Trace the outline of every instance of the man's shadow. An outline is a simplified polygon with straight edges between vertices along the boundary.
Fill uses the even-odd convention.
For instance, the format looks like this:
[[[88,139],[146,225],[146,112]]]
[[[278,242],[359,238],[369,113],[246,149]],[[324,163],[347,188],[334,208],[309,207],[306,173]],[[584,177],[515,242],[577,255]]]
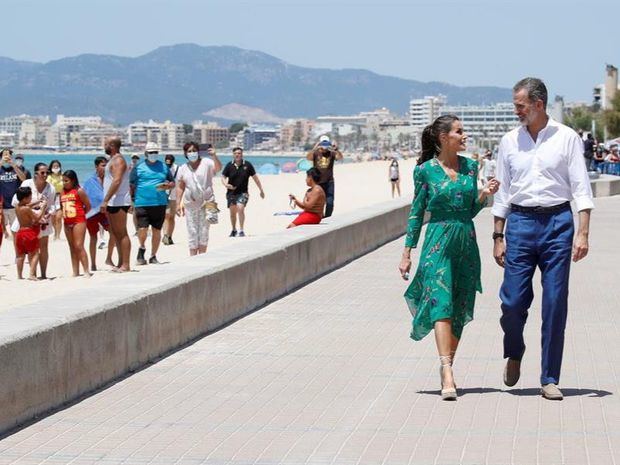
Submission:
[[[540,396],[541,392],[540,388],[534,388],[512,389],[505,390],[494,388],[487,388],[478,387],[474,388],[457,388],[457,392],[460,397],[469,394],[482,394],[498,392],[504,392],[512,395],[521,396]],[[582,388],[561,388],[564,397],[573,397],[577,396],[590,397],[605,397],[613,394],[612,392],[601,390]],[[424,394],[436,396],[440,395],[440,390],[423,391],[417,391],[418,394]]]

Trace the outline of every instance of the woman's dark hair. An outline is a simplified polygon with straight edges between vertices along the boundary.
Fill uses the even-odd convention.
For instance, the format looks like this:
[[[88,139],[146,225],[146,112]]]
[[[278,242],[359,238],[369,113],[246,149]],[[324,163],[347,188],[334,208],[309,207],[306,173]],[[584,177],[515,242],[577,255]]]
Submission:
[[[421,141],[422,147],[422,152],[417,163],[421,164],[435,157],[440,153],[441,149],[439,138],[440,134],[448,134],[452,129],[452,125],[455,121],[459,121],[458,117],[454,115],[444,115],[439,117],[431,124],[425,127],[422,133]]]
[[[55,163],[57,163],[60,169],[62,170],[62,165],[60,161],[56,159],[50,162],[48,166],[48,169],[51,173],[52,167]]]
[[[320,171],[316,168],[313,167],[306,171],[307,176],[311,177],[314,181],[316,183],[318,183],[321,177],[321,175]]]
[[[197,152],[199,151],[199,147],[198,143],[191,141],[193,142],[187,142],[185,145],[184,143],[183,150],[186,155],[188,151],[188,150],[193,147],[196,151]]]
[[[72,183],[74,188],[78,188],[80,187],[77,175],[75,171],[73,170],[68,170],[63,173],[63,177],[66,177],[71,180]]]
[[[164,158],[165,162],[166,161],[170,160],[173,164],[175,162],[175,158],[174,155],[170,154],[166,154]]]
[[[34,165],[34,172],[37,173],[41,167],[45,167],[47,171],[49,169],[47,164],[43,162],[39,162]]]

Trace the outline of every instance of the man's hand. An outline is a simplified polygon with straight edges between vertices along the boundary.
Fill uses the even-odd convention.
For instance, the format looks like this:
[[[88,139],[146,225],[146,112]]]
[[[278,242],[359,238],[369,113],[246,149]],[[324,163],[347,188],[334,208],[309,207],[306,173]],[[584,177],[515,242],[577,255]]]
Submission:
[[[180,217],[185,215],[185,209],[183,204],[181,204],[177,207],[176,214],[176,215]]]
[[[212,147],[207,150],[208,155],[212,157],[216,155],[215,149]]]
[[[580,233],[578,233],[574,242],[573,247],[573,252],[572,261],[577,262],[587,256],[589,250],[588,239],[588,235]]]
[[[503,240],[499,239],[494,239],[494,248],[493,252],[494,258],[497,264],[503,268],[505,264],[505,244]]]
[[[225,187],[229,190],[234,190],[234,186],[229,183],[224,185],[226,186]]]
[[[107,203],[105,200],[100,206],[100,212],[105,214],[107,211]]]

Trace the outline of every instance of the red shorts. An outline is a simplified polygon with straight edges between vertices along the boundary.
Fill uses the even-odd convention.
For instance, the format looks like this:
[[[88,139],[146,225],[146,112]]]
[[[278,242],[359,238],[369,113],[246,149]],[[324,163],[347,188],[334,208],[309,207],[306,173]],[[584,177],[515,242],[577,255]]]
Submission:
[[[319,224],[321,220],[321,216],[315,213],[307,212],[302,212],[292,223],[298,226],[309,224]]]
[[[29,254],[34,252],[39,249],[39,240],[40,226],[32,226],[34,227],[22,228],[16,233],[15,243],[18,256]]]
[[[102,226],[107,232],[109,227],[109,222],[107,216],[103,213],[100,212],[95,215],[87,219],[87,228],[89,235],[94,236],[98,234],[99,230],[99,226]]]

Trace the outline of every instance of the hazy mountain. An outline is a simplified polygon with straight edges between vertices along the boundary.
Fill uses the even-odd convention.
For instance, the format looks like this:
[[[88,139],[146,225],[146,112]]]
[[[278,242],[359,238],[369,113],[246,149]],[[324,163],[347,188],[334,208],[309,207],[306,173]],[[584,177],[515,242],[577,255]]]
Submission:
[[[510,90],[496,87],[460,87],[438,82],[421,82],[379,75],[370,71],[349,69],[340,70],[314,69],[295,66],[264,53],[223,46],[204,47],[190,44],[161,47],[137,58],[90,54],[57,60],[42,64],[0,58],[0,116],[27,113],[31,114],[100,115],[109,120],[125,123],[140,119],[169,119],[180,122],[202,119],[205,113],[232,103],[258,108],[279,117],[314,117],[326,114],[351,114],[386,106],[397,113],[406,113],[410,97],[445,94],[451,104],[469,103],[474,104],[510,101]]]
[[[231,103],[214,109],[209,111],[204,114],[210,120],[216,120],[229,122],[232,121],[240,121],[256,123],[270,123],[279,124],[284,122],[285,120],[265,111],[262,109],[239,104],[235,103]]]

